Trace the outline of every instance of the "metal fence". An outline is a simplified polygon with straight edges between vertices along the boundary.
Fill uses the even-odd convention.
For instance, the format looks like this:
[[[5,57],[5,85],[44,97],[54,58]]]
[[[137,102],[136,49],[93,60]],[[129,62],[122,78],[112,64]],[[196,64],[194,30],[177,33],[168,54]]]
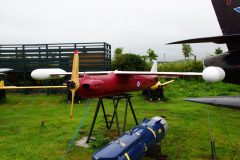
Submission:
[[[111,70],[111,45],[104,42],[97,42],[95,43],[64,43],[42,44],[14,44],[0,45],[0,68],[10,68],[14,69],[10,72],[9,71],[7,80],[16,85],[26,85],[27,81],[29,81],[29,76],[31,72],[35,69],[40,68],[60,68],[66,71],[71,71],[72,61],[73,54],[76,49],[79,51],[80,62],[79,66],[81,71],[102,71]]]
[[[80,64],[80,71],[88,71],[111,70],[111,46],[104,42],[98,42],[96,43],[66,43],[44,44],[39,44],[7,45],[0,45],[0,68],[11,68],[15,70],[12,72],[30,72],[35,69],[40,68],[60,68],[70,72],[71,66],[73,53],[76,49],[79,50]]]

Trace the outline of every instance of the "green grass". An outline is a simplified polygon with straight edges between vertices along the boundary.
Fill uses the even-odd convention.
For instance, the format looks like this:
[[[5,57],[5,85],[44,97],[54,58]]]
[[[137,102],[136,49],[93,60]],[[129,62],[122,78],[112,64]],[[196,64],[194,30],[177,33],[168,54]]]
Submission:
[[[206,105],[183,101],[183,97],[191,97],[207,95],[234,95],[240,92],[239,86],[221,83],[213,84],[206,84],[202,81],[178,80],[165,88],[166,101],[162,102],[149,102],[143,99],[140,92],[135,92],[132,102],[139,121],[145,117],[150,118],[154,116],[164,116],[169,124],[169,131],[162,143],[162,150],[163,154],[168,155],[170,159],[210,159],[210,145],[208,131],[208,112],[210,116],[210,121],[209,121],[211,132],[216,144],[216,151],[218,159],[240,159],[240,125],[239,121],[240,117],[240,112],[237,110],[215,107]],[[7,101],[0,104],[0,159],[6,160],[15,159],[29,159],[33,160],[42,159],[61,159],[76,131],[79,125],[79,122],[84,115],[84,109],[87,103],[77,104],[75,105],[73,117],[72,121],[69,120],[69,104],[65,104],[65,95],[52,95],[48,96],[43,94],[27,95],[17,94],[19,95],[7,94]],[[97,142],[91,142],[90,148],[84,148],[72,146],[64,159],[91,159],[91,155],[98,149],[116,136],[116,125],[110,131],[106,131],[101,109],[92,135],[97,138]],[[87,135],[89,130],[95,109],[96,100],[90,101],[90,110],[85,122],[78,135],[78,139]],[[124,102],[121,102],[119,108],[120,125],[123,123]],[[129,113],[127,124],[127,130],[134,126],[134,120]],[[105,101],[105,108],[109,114],[113,110],[111,101]]]

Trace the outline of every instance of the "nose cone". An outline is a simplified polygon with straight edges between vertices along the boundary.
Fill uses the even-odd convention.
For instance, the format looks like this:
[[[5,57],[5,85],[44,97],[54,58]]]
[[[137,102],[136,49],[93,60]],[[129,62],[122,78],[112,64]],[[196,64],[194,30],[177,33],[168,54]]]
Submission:
[[[213,66],[209,66],[211,67],[208,67],[203,70],[203,74],[202,76],[205,81],[210,82],[215,82],[222,81],[225,77],[225,72],[222,68]]]
[[[43,70],[37,69],[31,72],[31,77],[36,80],[42,80],[43,78],[42,74],[45,73],[41,71]]]
[[[168,125],[165,119],[161,117],[157,116],[153,117],[152,119],[160,122],[163,126],[165,133],[166,134],[168,130]]]

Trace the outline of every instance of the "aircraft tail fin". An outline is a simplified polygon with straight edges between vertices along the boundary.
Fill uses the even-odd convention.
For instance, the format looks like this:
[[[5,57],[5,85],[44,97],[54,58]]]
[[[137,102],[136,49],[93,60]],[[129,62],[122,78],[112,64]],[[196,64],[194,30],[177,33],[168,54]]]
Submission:
[[[231,35],[240,34],[240,1],[238,0],[212,0],[212,2],[217,18],[222,31],[223,35]],[[240,50],[240,48],[239,44],[231,43],[227,43],[228,48],[230,51],[233,50]]]
[[[153,63],[152,67],[150,72],[157,72],[157,60],[154,60]]]

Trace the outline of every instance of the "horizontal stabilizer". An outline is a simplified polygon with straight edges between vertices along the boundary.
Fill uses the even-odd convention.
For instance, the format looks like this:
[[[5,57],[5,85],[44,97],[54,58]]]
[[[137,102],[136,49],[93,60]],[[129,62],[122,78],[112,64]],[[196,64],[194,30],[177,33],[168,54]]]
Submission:
[[[175,81],[173,80],[171,80],[160,84],[160,86],[164,86],[169,84]]]
[[[159,81],[153,86],[149,88],[151,88],[151,90],[155,90],[159,88],[160,87],[162,87],[170,83],[174,82],[174,80],[171,80],[169,81],[162,83]]]
[[[184,40],[175,42],[167,43],[170,44],[176,44],[191,43],[202,43],[211,42],[219,44],[230,43],[240,43],[240,34],[236,34],[232,35],[226,35],[220,36],[210,37],[200,38],[192,39]]]

